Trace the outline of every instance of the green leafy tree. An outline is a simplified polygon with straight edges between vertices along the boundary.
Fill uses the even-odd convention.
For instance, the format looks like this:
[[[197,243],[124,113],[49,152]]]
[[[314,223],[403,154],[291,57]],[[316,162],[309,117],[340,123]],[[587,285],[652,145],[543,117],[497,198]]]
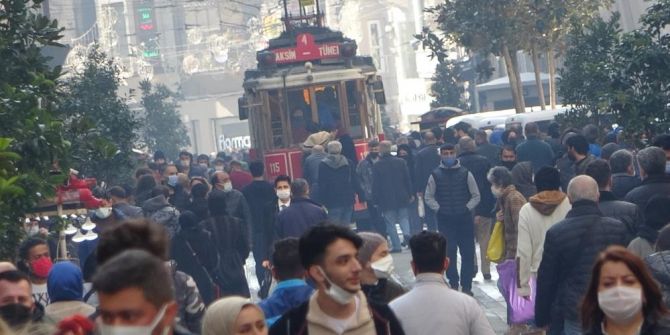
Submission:
[[[147,148],[151,151],[161,150],[169,157],[175,158],[183,147],[190,145],[190,142],[186,128],[182,121],[178,110],[179,106],[178,101],[179,95],[162,84],[154,85],[148,80],[145,80],[140,83],[140,88],[142,95],[141,105],[145,108],[144,125],[142,132],[142,139]]]
[[[58,100],[57,81],[60,75],[60,68],[50,68],[46,57],[40,51],[46,46],[57,46],[61,31],[56,22],[38,14],[41,0],[0,0],[0,57],[2,64],[0,68],[0,133],[5,139],[0,141],[0,166],[3,189],[0,199],[0,259],[13,259],[17,244],[23,235],[21,223],[26,214],[35,208],[38,201],[54,194],[54,185],[61,182],[65,179],[53,171],[54,162],[62,161],[67,156],[68,144],[62,136],[63,125],[57,113],[55,104]],[[61,167],[65,168],[66,162],[62,162]]]
[[[433,83],[431,86],[431,96],[435,97],[431,104],[431,108],[450,106],[457,107],[465,110],[469,109],[468,104],[464,96],[465,90],[463,85],[464,81],[463,77],[462,68],[458,63],[446,60],[442,63],[438,63],[435,73],[432,79]]]
[[[66,136],[72,144],[71,157],[73,167],[87,176],[92,176],[111,184],[115,184],[128,181],[131,176],[134,165],[132,150],[138,139],[139,121],[123,99],[117,95],[119,84],[119,67],[95,45],[87,51],[83,67],[74,70],[73,76],[65,82],[63,89],[64,97],[60,107],[66,121]]]

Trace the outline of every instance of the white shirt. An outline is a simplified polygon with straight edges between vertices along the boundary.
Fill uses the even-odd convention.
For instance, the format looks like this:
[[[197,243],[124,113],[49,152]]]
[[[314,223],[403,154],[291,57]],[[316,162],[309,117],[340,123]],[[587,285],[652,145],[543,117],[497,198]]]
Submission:
[[[475,299],[448,287],[442,275],[435,273],[423,273],[416,276],[416,282],[412,290],[392,301],[389,305],[400,322],[405,333],[415,335],[424,335],[445,334],[445,329],[449,330],[449,335],[495,335],[484,312]]]
[[[327,315],[324,316],[324,321],[328,326],[333,331],[340,335],[344,333],[349,328],[351,324],[355,324],[359,313],[360,305],[360,299],[357,295],[355,298],[356,307],[354,313],[347,318],[343,319],[339,319],[331,317]]]
[[[291,202],[290,197],[288,201],[289,202],[284,203],[280,200],[278,200],[278,207],[280,212],[289,207]]]
[[[50,302],[48,293],[47,288],[47,284],[34,284],[33,282],[32,287],[32,293],[33,299],[35,303],[39,303],[43,306],[46,307]]]

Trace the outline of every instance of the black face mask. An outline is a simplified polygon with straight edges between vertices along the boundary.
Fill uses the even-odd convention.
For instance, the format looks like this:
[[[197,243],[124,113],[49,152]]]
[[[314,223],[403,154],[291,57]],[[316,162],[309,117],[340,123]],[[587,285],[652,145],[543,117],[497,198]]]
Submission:
[[[371,159],[377,159],[379,157],[379,153],[375,152],[369,152],[368,155]]]
[[[32,316],[31,309],[21,304],[11,304],[0,307],[0,318],[7,322],[11,327],[22,325],[27,323],[31,320]]]
[[[502,160],[501,165],[505,167],[509,170],[511,171],[512,169],[516,164],[516,162],[514,161],[503,161]]]

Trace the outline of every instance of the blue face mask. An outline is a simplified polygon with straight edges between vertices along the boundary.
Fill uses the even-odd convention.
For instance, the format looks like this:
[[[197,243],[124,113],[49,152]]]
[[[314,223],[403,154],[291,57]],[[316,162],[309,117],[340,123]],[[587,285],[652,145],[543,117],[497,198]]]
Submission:
[[[456,163],[456,158],[452,157],[446,157],[442,158],[442,164],[446,166],[447,167],[451,167],[455,165]]]
[[[177,185],[178,177],[177,175],[171,175],[167,177],[169,178],[168,179],[167,184],[170,186],[175,187]]]

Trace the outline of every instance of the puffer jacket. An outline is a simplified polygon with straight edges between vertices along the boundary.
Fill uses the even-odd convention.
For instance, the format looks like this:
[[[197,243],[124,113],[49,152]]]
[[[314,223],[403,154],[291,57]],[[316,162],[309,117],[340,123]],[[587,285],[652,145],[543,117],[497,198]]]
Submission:
[[[629,233],[629,241],[633,239],[638,233],[639,226],[643,224],[643,219],[642,212],[637,205],[629,202],[617,200],[614,194],[608,191],[600,191],[599,207],[604,216],[618,219],[626,225]]]
[[[646,257],[645,261],[655,280],[658,282],[662,292],[664,302],[670,309],[670,249],[652,254]]]
[[[145,217],[149,218],[150,220],[163,226],[167,231],[171,240],[180,230],[180,226],[178,220],[180,214],[179,211],[170,204],[164,195],[159,195],[145,201],[142,207]]]
[[[670,177],[665,175],[661,176],[653,176],[645,178],[640,185],[632,190],[626,195],[625,200],[626,201],[636,204],[640,208],[644,208],[651,197],[657,194],[668,196],[670,196]]]
[[[626,246],[628,232],[626,227],[621,221],[611,218],[604,217],[595,202],[583,200],[575,202],[564,220],[556,224],[547,231],[542,259],[538,272],[535,317],[536,324],[540,327],[550,326],[549,334],[557,334],[562,328],[564,320],[577,322],[580,304],[589,282],[594,262],[598,254],[609,246],[614,245]]]

